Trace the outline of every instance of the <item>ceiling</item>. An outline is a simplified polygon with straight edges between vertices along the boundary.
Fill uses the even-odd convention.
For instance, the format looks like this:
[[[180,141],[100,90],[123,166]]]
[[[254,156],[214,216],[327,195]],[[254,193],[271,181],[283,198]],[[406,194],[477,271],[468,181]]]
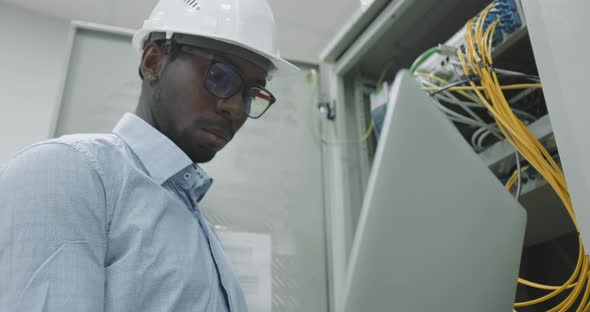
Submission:
[[[279,38],[279,45],[283,56],[292,59],[317,64],[320,51],[324,48],[341,27],[353,14],[360,6],[360,0],[269,0],[274,12],[278,26]],[[127,28],[136,29],[140,27],[143,21],[150,13],[157,0],[42,0],[0,0],[0,2],[8,3],[46,15],[71,20],[79,20]]]

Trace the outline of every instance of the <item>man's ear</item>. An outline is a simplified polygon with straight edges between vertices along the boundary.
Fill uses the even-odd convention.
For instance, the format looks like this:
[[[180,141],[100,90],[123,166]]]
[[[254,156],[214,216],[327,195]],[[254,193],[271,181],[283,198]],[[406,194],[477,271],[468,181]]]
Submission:
[[[149,42],[146,46],[143,51],[142,59],[140,65],[140,70],[144,78],[144,79],[151,80],[157,78],[160,74],[161,70],[163,67],[163,63],[165,60],[165,53],[160,47],[160,46],[153,42]]]

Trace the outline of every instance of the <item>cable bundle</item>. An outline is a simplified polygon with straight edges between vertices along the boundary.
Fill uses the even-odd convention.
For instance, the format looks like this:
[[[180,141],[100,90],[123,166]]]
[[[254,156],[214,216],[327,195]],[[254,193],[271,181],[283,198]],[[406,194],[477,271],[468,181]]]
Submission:
[[[495,7],[489,6],[479,16],[468,21],[466,25],[465,42],[465,53],[460,48],[457,52],[464,73],[469,79],[469,86],[493,117],[500,132],[528,162],[535,169],[540,173],[560,198],[579,234],[579,232],[576,216],[574,212],[563,172],[549,153],[512,110],[502,90],[497,73],[494,69],[491,52],[493,40],[492,36],[499,21],[494,22],[484,30],[484,20]],[[537,299],[524,302],[518,302],[514,304],[515,308],[535,305],[551,299],[567,290],[569,293],[565,299],[548,311],[568,311],[580,299],[576,311],[590,311],[590,283],[588,279],[590,272],[590,263],[579,235],[579,252],[577,264],[569,279],[562,286],[549,286],[519,278],[518,283],[535,288],[550,291],[549,293]],[[511,188],[520,172],[518,168],[506,185],[507,189]]]

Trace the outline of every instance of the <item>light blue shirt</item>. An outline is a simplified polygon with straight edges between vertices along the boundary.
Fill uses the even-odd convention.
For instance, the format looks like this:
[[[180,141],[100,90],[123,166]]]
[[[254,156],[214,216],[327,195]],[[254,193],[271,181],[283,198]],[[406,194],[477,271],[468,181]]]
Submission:
[[[137,116],[126,113],[111,134],[65,136],[33,145],[14,157],[0,173],[0,311],[61,312],[65,311],[86,312],[112,311],[131,312],[165,311],[216,312],[229,311],[238,312],[247,310],[243,293],[215,234],[200,212],[197,204],[211,186],[212,181],[200,167],[196,165],[170,140]]]

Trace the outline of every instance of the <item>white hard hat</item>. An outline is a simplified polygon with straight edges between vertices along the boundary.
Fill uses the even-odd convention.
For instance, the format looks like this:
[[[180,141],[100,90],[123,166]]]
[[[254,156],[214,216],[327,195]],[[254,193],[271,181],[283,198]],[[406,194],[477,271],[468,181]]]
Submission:
[[[281,76],[298,71],[297,67],[281,58],[277,44],[274,17],[270,6],[267,0],[160,0],[143,26],[133,37],[133,46],[141,53],[148,39],[154,33],[165,34],[166,39],[170,39],[174,36],[179,34],[194,36],[204,39],[212,39],[230,46],[234,46],[263,57],[271,63],[270,73],[274,72],[273,76]]]

